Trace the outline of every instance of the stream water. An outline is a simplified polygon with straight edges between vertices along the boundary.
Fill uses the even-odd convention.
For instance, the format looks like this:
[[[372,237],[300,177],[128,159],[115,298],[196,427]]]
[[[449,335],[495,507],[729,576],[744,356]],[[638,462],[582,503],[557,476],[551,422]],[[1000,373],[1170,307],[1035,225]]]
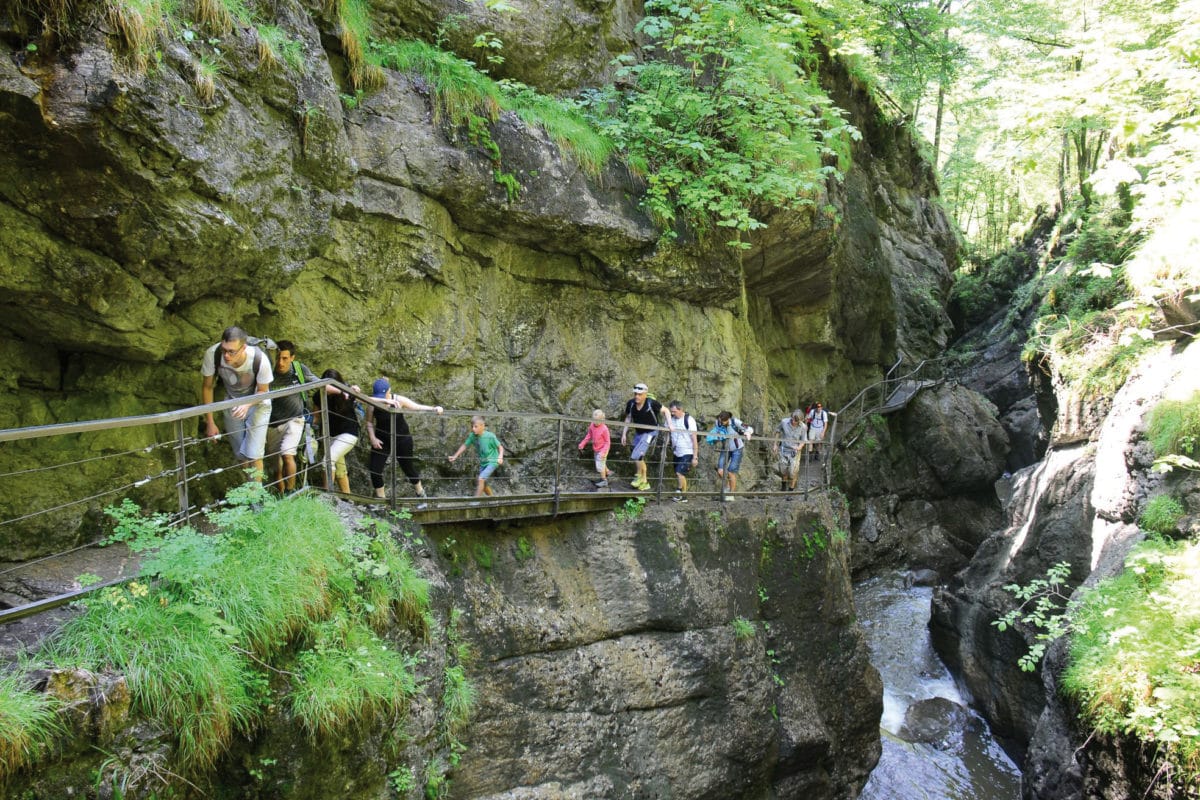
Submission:
[[[860,796],[864,800],[1014,800],[1020,797],[1020,772],[992,736],[985,721],[969,709],[954,680],[931,646],[927,628],[932,588],[906,586],[903,574],[892,574],[867,581],[855,587],[857,613],[868,637],[873,663],[881,674],[884,686],[884,710],[881,722],[882,757]]]

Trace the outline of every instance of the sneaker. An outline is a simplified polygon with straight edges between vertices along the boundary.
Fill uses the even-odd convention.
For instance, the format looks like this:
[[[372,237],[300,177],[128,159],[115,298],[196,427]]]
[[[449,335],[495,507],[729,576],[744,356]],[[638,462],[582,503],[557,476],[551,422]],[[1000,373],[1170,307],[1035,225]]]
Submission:
[[[672,501],[678,503],[686,503],[687,499],[684,495],[680,490],[676,490],[673,497],[672,496]]]
[[[733,502],[737,499],[731,495],[727,495],[723,497],[723,501],[726,502]]]
[[[610,486],[607,480],[594,481],[594,485],[598,488],[604,488]]]
[[[421,502],[423,503],[419,503],[415,506],[415,510],[423,510],[427,508],[429,504],[425,502]]]

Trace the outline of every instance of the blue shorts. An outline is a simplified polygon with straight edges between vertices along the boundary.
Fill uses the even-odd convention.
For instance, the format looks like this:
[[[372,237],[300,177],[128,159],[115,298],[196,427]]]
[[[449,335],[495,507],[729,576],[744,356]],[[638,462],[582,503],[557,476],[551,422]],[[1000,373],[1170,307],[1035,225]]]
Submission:
[[[271,409],[271,400],[255,401],[244,420],[233,417],[232,409],[226,409],[224,415],[227,437],[232,447],[235,457],[248,461],[255,461],[263,459],[264,455]]]
[[[691,453],[674,456],[674,469],[676,474],[681,475],[686,475],[689,471],[692,465],[692,461],[695,456]]]
[[[491,477],[498,467],[498,464],[493,462],[484,465],[478,475],[478,480],[485,480]]]
[[[727,472],[732,473],[736,473],[739,471],[745,447],[735,450],[722,452],[719,457],[717,467],[718,470],[724,470],[726,462],[728,462],[728,467]]]
[[[644,459],[649,449],[655,438],[656,433],[652,431],[646,431],[635,434],[631,456],[632,461],[640,461]]]

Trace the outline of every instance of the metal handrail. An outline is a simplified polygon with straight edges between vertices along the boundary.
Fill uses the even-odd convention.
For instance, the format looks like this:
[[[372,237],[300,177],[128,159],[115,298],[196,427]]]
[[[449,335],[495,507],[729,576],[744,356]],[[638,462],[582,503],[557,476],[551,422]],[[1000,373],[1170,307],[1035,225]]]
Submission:
[[[0,443],[144,426],[171,425],[171,432],[159,445],[177,450],[176,464],[161,475],[176,474],[180,515],[171,517],[176,524],[186,524],[195,513],[190,504],[189,488],[194,482],[224,469],[192,474],[185,449],[198,441],[187,436],[185,424],[188,420],[266,399],[282,398],[318,390],[322,415],[328,415],[327,388],[334,387],[384,413],[434,416],[437,411],[400,409],[385,404],[344,383],[331,379],[321,379],[269,392],[152,414],[0,430]],[[589,425],[594,421],[591,417],[542,413],[443,409],[444,415],[455,416],[480,414],[491,420],[536,420],[557,425],[558,429],[552,492],[524,495],[541,501],[553,497],[555,514],[561,499],[576,494],[564,489],[563,469],[565,428],[567,424]],[[61,605],[90,592],[130,578],[126,577],[0,612],[0,623]],[[674,430],[668,426],[647,425],[617,420],[605,420],[610,426],[667,433],[667,440],[659,455],[657,499],[661,499],[667,463],[670,459],[670,435]],[[397,426],[392,424],[391,454],[393,459],[391,508],[396,508],[395,486],[398,457],[395,443]],[[332,465],[329,460],[328,426],[322,433],[326,486],[332,486]],[[752,441],[782,444],[784,439],[756,432]],[[824,487],[829,481],[829,459],[825,458],[824,469],[816,473]],[[725,484],[723,480],[719,492],[695,491],[693,495],[725,497]],[[738,494],[765,496],[780,494],[773,491],[751,491]],[[493,502],[510,504],[520,498],[510,494]],[[831,439],[819,446],[827,453]],[[837,416],[831,413],[831,433]],[[455,498],[443,498],[453,505]],[[698,438],[703,438],[703,431],[697,430]],[[806,482],[805,495],[811,489]]]
[[[891,396],[895,387],[922,374],[928,369],[943,362],[946,356],[939,356],[934,358],[924,359],[903,375],[895,376],[896,371],[903,363],[903,357],[897,360],[886,372],[882,379],[865,387],[839,410],[838,416],[849,415],[846,430],[852,430],[864,418],[885,407],[886,400]],[[880,399],[867,408],[867,398],[876,394]],[[841,446],[841,442],[834,439],[834,446]],[[859,407],[855,413],[855,406]]]

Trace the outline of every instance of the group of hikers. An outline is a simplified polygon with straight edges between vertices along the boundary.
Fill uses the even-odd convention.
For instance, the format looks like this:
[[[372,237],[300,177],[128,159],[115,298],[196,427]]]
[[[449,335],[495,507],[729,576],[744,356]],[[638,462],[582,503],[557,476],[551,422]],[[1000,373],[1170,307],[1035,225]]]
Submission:
[[[698,463],[699,445],[699,424],[685,410],[681,400],[672,400],[666,405],[667,415],[662,419],[663,404],[650,395],[647,384],[639,383],[633,387],[633,397],[625,404],[620,444],[626,445],[629,426],[653,426],[635,428],[630,456],[636,471],[632,484],[634,489],[647,490],[651,488],[647,475],[647,457],[658,433],[653,427],[667,428],[677,486],[673,500],[687,503],[688,475]],[[772,450],[776,458],[775,470],[781,479],[781,490],[796,490],[802,462],[810,443],[823,441],[829,417],[820,402],[806,410],[797,409],[778,424],[779,441],[774,442]],[[755,430],[726,409],[717,414],[715,425],[705,434],[706,443],[720,447],[715,470],[723,488],[730,493],[736,492],[738,476],[747,441],[753,436]],[[593,421],[578,446],[581,450],[591,444],[599,480],[594,483],[598,487],[608,486],[612,473],[607,466],[607,457],[612,443],[603,409],[596,409],[592,414]],[[733,500],[732,495],[722,492],[724,500]]]
[[[325,403],[319,403],[320,389],[314,391],[311,409],[304,393],[254,400],[254,396],[319,380],[298,358],[295,343],[285,340],[277,341],[275,361],[239,327],[231,326],[222,333],[221,341],[206,349],[201,364],[201,400],[212,404],[218,376],[229,399],[245,398],[247,402],[224,411],[224,430],[235,455],[258,475],[264,475],[264,456],[268,451],[276,457],[277,486],[284,493],[296,489],[299,453],[304,447],[311,462],[315,457],[312,428],[323,425],[337,490],[350,494],[349,475],[345,459],[360,436],[360,415],[355,395],[331,384],[324,387]],[[645,383],[637,383],[623,413],[620,443],[625,446],[630,425],[634,427],[631,457],[637,471],[631,485],[638,490],[650,490],[646,460],[660,428],[668,428],[677,486],[674,500],[686,503],[689,471],[698,463],[699,426],[677,399],[664,406],[650,394]],[[371,448],[367,465],[374,496],[385,498],[384,471],[393,456],[419,498],[427,497],[415,460],[412,435],[402,410],[444,413],[442,406],[422,404],[393,392],[388,378],[375,379],[361,419]],[[821,402],[795,411],[779,423],[773,449],[782,490],[795,490],[802,462],[812,443],[823,441],[829,418]],[[724,489],[735,492],[744,449],[754,430],[728,411],[721,411],[706,436],[706,443],[720,447],[716,471]],[[452,464],[469,448],[475,449],[480,463],[475,483],[475,497],[493,495],[489,480],[504,461],[505,448],[481,416],[473,416],[469,435],[458,449],[446,458]],[[604,411],[596,408],[579,449],[592,448],[598,488],[607,487],[614,474],[607,465],[612,438]],[[204,414],[204,436],[215,439],[222,433],[211,412]],[[346,385],[339,371],[327,368],[319,377]],[[359,386],[350,384],[352,393],[361,393]],[[322,405],[329,419],[320,420]]]

